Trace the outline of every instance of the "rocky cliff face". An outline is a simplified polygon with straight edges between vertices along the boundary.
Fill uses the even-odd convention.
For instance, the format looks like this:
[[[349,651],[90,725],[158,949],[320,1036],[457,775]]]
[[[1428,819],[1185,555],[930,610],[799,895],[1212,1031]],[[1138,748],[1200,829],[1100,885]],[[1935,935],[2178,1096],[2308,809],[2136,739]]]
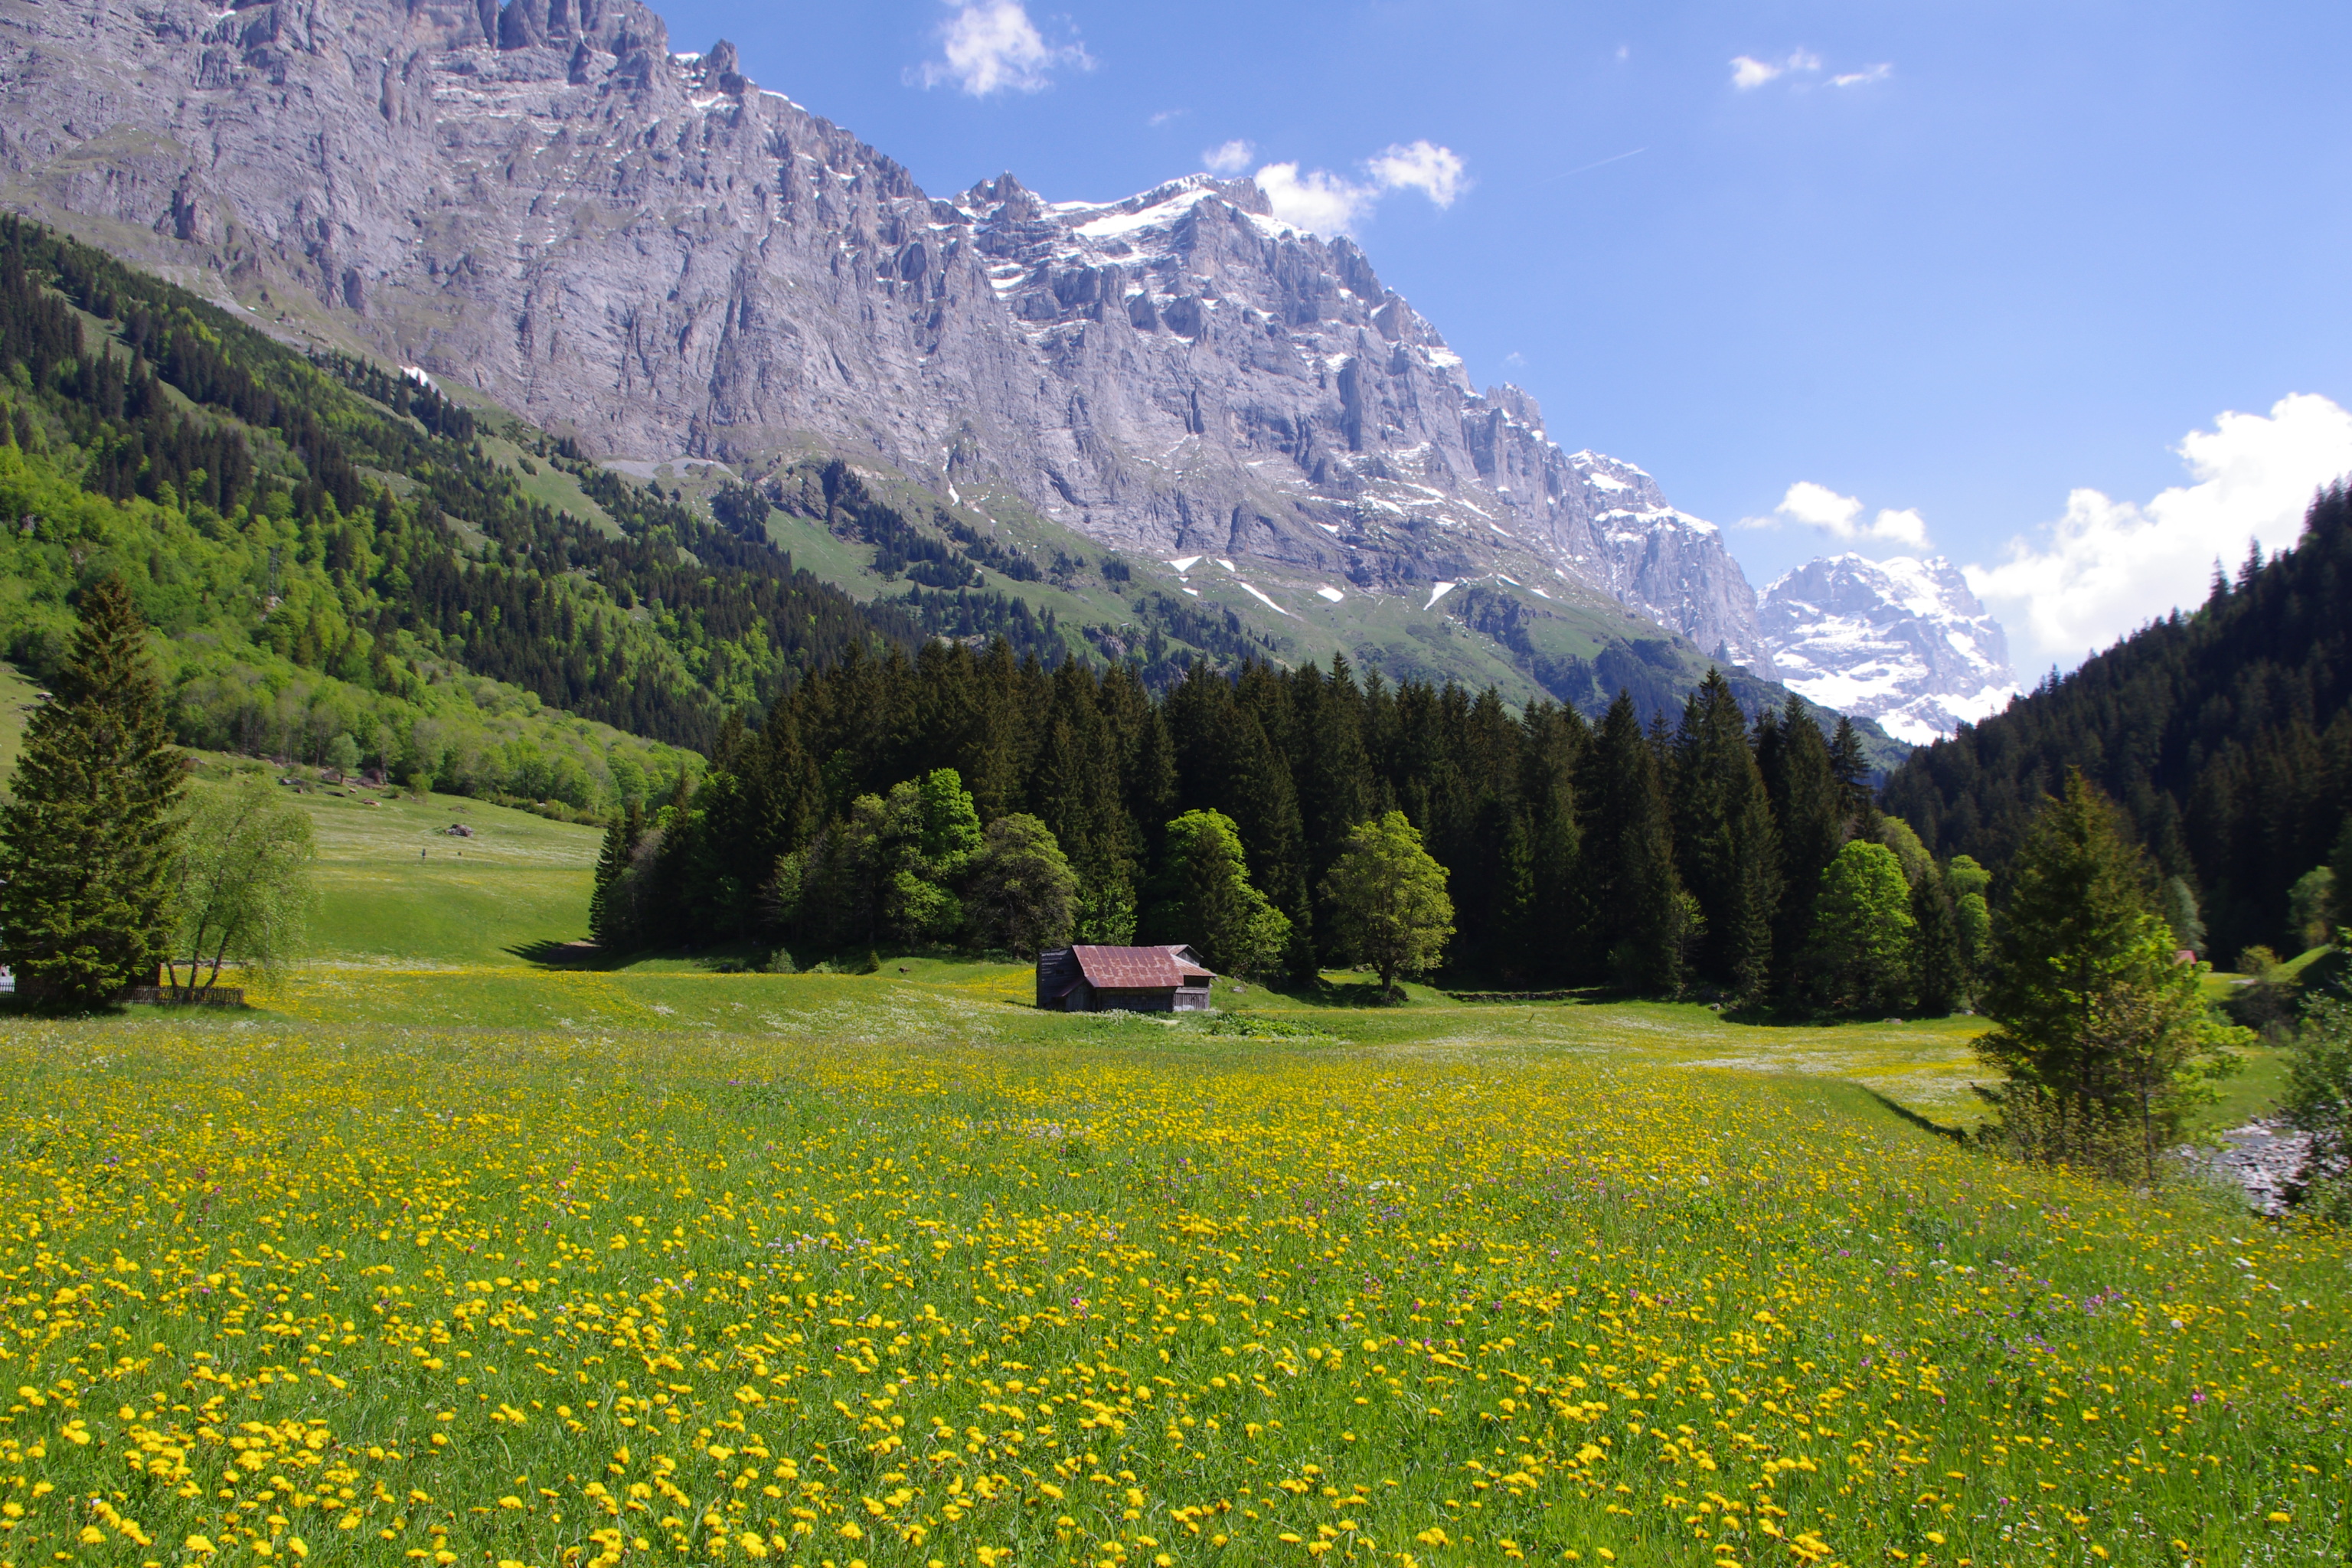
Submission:
[[[1192,176],[1110,205],[1047,203],[1007,176],[935,200],[888,158],[740,74],[731,48],[674,56],[658,16],[622,0],[270,0],[215,10],[196,0],[0,0],[0,199],[310,335],[421,367],[615,458],[709,457],[752,472],[819,450],[895,468],[947,496],[1017,503],[1108,543],[1158,555],[1254,555],[1347,577],[1364,590],[1412,592],[1486,574],[1587,584],[1763,676],[1772,671],[1752,592],[1711,525],[1675,510],[1641,469],[1551,443],[1534,401],[1510,386],[1475,391],[1438,332],[1380,280],[1360,248],[1279,223],[1252,183]]]
[[[1852,553],[1811,562],[1770,584],[1762,602],[1762,624],[1783,682],[1811,700],[1833,710],[1876,719],[1890,735],[1920,745],[2000,710],[2017,691],[2003,629],[1969,590],[1961,573],[1948,561],[1901,558],[1875,563]]]

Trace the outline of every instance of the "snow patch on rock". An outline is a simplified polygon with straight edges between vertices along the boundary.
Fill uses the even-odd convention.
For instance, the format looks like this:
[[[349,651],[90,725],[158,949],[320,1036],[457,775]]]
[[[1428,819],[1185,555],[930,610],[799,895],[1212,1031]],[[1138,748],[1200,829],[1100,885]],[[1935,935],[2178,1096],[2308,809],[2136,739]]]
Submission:
[[[2003,629],[1969,590],[1959,570],[1945,559],[1873,561],[1850,553],[1815,560],[1783,575],[1764,591],[1760,617],[1766,641],[1782,681],[1808,700],[1837,711],[1876,719],[1890,734],[1916,744],[1926,743],[2000,710],[2018,693]]]

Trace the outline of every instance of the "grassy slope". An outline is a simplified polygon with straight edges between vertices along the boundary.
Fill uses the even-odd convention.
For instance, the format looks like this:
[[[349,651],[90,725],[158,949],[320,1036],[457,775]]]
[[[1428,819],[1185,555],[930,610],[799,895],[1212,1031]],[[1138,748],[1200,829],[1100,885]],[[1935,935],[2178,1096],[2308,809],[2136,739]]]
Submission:
[[[528,973],[526,954],[543,946],[584,938],[586,908],[601,836],[595,831],[461,797],[433,795],[421,801],[352,785],[348,790],[325,787],[297,797],[312,816],[320,851],[313,935],[319,984],[336,984],[330,977],[378,967],[428,970],[458,966]],[[254,772],[251,763],[209,757],[205,776],[218,779],[231,768]],[[475,828],[472,838],[449,837],[445,830],[455,822]]]
[[[14,666],[0,663],[0,792],[5,792],[8,781],[13,778],[26,725],[34,702],[35,683]]]

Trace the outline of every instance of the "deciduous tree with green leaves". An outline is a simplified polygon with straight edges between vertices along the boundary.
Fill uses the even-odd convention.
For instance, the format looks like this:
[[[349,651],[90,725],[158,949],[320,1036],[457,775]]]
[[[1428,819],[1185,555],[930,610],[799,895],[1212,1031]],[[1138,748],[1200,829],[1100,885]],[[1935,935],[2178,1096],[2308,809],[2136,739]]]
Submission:
[[[983,846],[972,863],[965,902],[971,937],[979,944],[1025,956],[1068,942],[1076,917],[1077,878],[1052,833],[1037,816],[1017,813],[992,822],[985,830]]]
[[[1383,999],[1395,997],[1398,975],[1423,972],[1437,965],[1454,931],[1454,907],[1446,890],[1447,872],[1424,848],[1421,835],[1402,811],[1392,810],[1351,830],[1324,887],[1338,923],[1342,952],[1378,973]]]
[[[309,870],[316,856],[311,817],[299,805],[280,797],[266,780],[252,778],[231,788],[198,795],[182,825],[171,869],[177,929],[164,964],[167,982],[176,991],[203,991],[215,984],[225,963],[268,975],[299,954],[310,902]]]
[[[1991,882],[1990,873],[1970,856],[1955,854],[1945,867],[1946,886],[1952,899],[1965,987],[1972,996],[1990,961],[1991,919],[1987,895]]]
[[[2300,1202],[2308,1211],[2338,1223],[2352,1222],[2352,1002],[2339,991],[2316,994],[2307,1004],[2290,1060],[2287,1088],[2282,1098],[2282,1110],[2289,1125],[2309,1136],[2305,1157],[2296,1179]]]
[[[1914,924],[1911,890],[1895,853],[1876,842],[1854,839],[1843,846],[1823,874],[1814,906],[1814,926],[1807,963],[1821,999],[1841,1011],[1880,1012],[1905,1005],[1910,988]]]
[[[121,580],[109,576],[83,589],[77,609],[80,620],[71,652],[27,727],[9,802],[0,815],[0,955],[16,977],[19,993],[37,1005],[64,1008],[97,1006],[154,972],[168,950],[171,932],[171,866],[182,777],[181,753],[171,744],[163,701],[145,648],[146,629]]]
[[[2211,1081],[2235,1067],[2231,1047],[2252,1037],[2211,1019],[2200,991],[2205,965],[2176,962],[2178,938],[2157,904],[2155,879],[2137,847],[2126,840],[2111,804],[2076,771],[2070,771],[2063,797],[2044,804],[2012,865],[2010,897],[1996,923],[1993,970],[1983,1009],[2000,1026],[1977,1040],[1979,1057],[2000,1070],[2004,1081],[1990,1093],[2000,1111],[1993,1140],[2030,1160],[2083,1165],[2122,1178],[2155,1182],[2160,1155],[2178,1142],[2189,1112],[2212,1098]]]
[[[1212,969],[1227,973],[1259,976],[1276,970],[1292,936],[1289,920],[1250,883],[1238,830],[1230,817],[1211,809],[1186,812],[1167,825],[1160,873],[1145,927],[1149,942],[1192,944]]]

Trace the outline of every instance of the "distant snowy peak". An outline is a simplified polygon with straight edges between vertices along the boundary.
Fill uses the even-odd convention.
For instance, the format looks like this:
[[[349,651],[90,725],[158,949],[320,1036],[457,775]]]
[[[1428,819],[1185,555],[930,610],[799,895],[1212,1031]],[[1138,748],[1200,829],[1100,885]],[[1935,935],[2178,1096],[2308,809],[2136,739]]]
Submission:
[[[2018,690],[2009,660],[2005,631],[1970,591],[1960,571],[1945,559],[1871,561],[1852,553],[1814,560],[1771,583],[1762,597],[1761,629],[1781,679],[1808,700],[1836,711],[1875,718],[1892,735],[1922,745],[2000,710]]]

